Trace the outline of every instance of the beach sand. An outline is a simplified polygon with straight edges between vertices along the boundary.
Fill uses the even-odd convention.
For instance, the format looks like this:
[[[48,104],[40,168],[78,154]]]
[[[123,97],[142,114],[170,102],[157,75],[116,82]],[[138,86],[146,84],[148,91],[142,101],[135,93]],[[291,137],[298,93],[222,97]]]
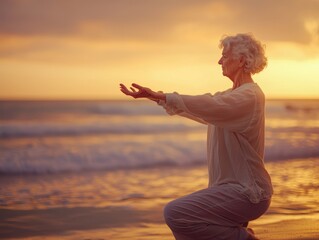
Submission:
[[[84,240],[111,239],[153,240],[168,239],[174,240],[169,230],[163,222],[160,209],[153,209],[155,212],[147,211],[148,212],[135,211],[129,208],[121,207],[92,208],[85,207],[83,208],[62,208],[42,210],[17,211],[15,210],[1,210],[1,239],[80,239]],[[258,220],[250,225],[260,239],[265,240],[319,239],[319,234],[318,229],[319,223],[319,219],[303,218],[298,219],[285,220],[268,224],[258,224]]]
[[[193,166],[188,168],[168,167],[150,169],[124,170],[104,172],[73,173],[20,176],[0,176],[1,205],[0,212],[0,239],[49,239],[114,240],[161,240],[165,239],[173,240],[170,229],[165,225],[162,214],[162,210],[166,203],[175,198],[205,187],[207,181],[206,166]],[[265,215],[249,224],[261,240],[284,240],[319,239],[319,214],[318,210],[319,202],[319,181],[317,177],[318,170],[318,159],[300,159],[286,161],[267,163],[267,167],[271,173],[275,189],[275,194],[270,208]]]

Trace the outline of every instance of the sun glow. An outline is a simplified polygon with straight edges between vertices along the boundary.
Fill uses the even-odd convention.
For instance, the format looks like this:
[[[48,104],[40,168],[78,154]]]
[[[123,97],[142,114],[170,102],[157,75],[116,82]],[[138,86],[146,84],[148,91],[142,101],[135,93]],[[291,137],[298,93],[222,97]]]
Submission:
[[[0,99],[98,99],[125,98],[118,90],[118,84],[122,82],[128,84],[135,82],[154,88],[154,90],[173,91],[189,94],[196,94],[219,91],[231,86],[230,81],[222,76],[220,67],[217,63],[221,52],[218,46],[220,37],[226,33],[232,34],[238,31],[251,32],[267,46],[266,51],[269,61],[268,67],[253,78],[262,86],[268,98],[319,98],[319,93],[316,89],[319,73],[317,69],[319,64],[318,29],[317,12],[313,12],[314,5],[302,3],[303,8],[308,9],[308,16],[298,5],[292,5],[287,15],[295,13],[297,22],[287,22],[284,17],[277,21],[283,31],[279,32],[273,29],[273,21],[265,21],[274,13],[272,3],[264,3],[263,10],[270,16],[261,16],[257,26],[250,19],[255,13],[244,4],[237,5],[236,11],[225,2],[207,3],[170,4],[158,6],[156,2],[133,8],[120,4],[106,2],[90,10],[82,3],[61,21],[57,21],[60,15],[59,9],[71,6],[62,4],[60,8],[42,9],[43,16],[31,6],[23,4],[23,13],[18,5],[12,8],[6,19],[0,25],[0,86]],[[291,29],[290,24],[294,24],[295,33],[285,29]],[[24,17],[24,22],[19,21],[21,13]],[[233,22],[238,16],[242,21]],[[122,9],[126,9],[124,16]],[[33,24],[36,20],[39,24]]]

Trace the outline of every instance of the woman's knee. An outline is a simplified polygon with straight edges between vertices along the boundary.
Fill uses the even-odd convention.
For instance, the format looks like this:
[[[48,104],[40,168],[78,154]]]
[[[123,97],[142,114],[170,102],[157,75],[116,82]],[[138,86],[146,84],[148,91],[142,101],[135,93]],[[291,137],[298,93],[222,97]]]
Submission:
[[[165,221],[166,223],[171,229],[176,228],[183,227],[185,219],[189,219],[188,212],[189,207],[187,201],[185,201],[185,197],[183,197],[174,200],[168,203],[167,204],[164,208],[164,213],[163,211]]]
[[[176,210],[176,209],[178,206],[178,200],[174,200],[166,204],[165,208],[164,206],[164,210],[163,212],[165,221],[169,226],[169,224],[174,217]]]

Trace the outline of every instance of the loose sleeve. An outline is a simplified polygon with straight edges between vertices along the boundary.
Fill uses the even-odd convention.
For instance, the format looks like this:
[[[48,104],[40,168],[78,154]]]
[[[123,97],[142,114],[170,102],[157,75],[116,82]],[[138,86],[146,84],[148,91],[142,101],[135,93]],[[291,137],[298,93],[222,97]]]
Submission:
[[[253,116],[256,100],[255,92],[249,89],[243,87],[230,91],[226,91],[226,92],[213,95],[209,94],[193,96],[185,95],[180,95],[177,93],[166,94],[166,108],[170,110],[169,114],[186,114],[205,122],[234,131],[243,132],[248,126]]]
[[[171,105],[169,105],[164,101],[160,100],[158,103],[158,105],[162,106],[166,111],[169,115],[178,115],[200,123],[203,124],[207,125],[208,124],[205,120],[198,117],[181,109],[179,109]],[[168,95],[169,94],[166,94],[166,98]],[[178,93],[174,93],[177,94],[178,96]]]

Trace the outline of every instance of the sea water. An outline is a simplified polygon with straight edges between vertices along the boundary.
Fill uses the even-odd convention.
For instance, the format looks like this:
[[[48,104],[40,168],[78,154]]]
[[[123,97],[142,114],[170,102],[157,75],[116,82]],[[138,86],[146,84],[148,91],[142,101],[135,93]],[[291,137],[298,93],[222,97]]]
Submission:
[[[132,101],[0,101],[0,173],[4,174],[27,173],[53,173],[69,171],[106,170],[152,167],[167,165],[184,166],[201,163],[205,163],[206,145],[206,126],[181,117],[173,116],[168,116],[162,108],[151,102]],[[266,137],[265,160],[270,161],[301,158],[319,157],[319,100],[268,100],[266,104]]]
[[[130,101],[0,101],[0,237],[31,239],[79,239],[146,240],[172,239],[171,233],[165,224],[162,215],[162,207],[171,200],[203,188],[207,187],[206,146],[206,126],[178,116],[168,116],[162,108],[151,102],[131,100]],[[253,222],[251,226],[257,229],[259,236],[269,239],[267,233],[270,229],[269,224],[300,219],[312,228],[309,237],[319,232],[319,227],[310,226],[319,222],[313,219],[319,219],[319,100],[267,100],[266,105],[266,139],[265,160],[266,166],[271,176],[275,191],[270,209],[262,218]]]

